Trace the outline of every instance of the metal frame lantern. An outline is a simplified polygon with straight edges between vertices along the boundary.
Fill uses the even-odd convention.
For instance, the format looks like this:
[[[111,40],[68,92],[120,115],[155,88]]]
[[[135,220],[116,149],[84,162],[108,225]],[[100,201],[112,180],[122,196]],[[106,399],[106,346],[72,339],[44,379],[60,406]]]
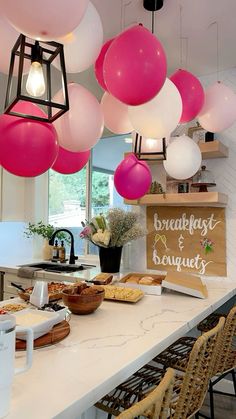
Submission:
[[[143,151],[142,146],[143,148],[143,137],[137,133],[136,133],[135,137],[134,146],[134,153],[139,160],[154,161],[159,161],[166,160],[166,138],[163,138],[158,141],[162,141],[162,150],[160,151],[155,151],[146,152],[148,151]]]
[[[36,41],[21,34],[17,40],[12,50],[9,70],[4,113],[11,115],[38,120],[45,122],[53,122],[69,110],[69,101],[67,87],[67,82],[63,46],[63,45],[53,41],[52,42]],[[33,61],[42,66],[42,75],[44,68],[45,80],[45,93],[44,98],[36,97],[29,95],[24,87],[25,81],[23,80],[25,65],[28,61],[33,62]],[[52,63],[57,57],[60,62],[62,87],[64,94],[64,103],[55,103],[52,98],[53,94],[52,87]],[[20,113],[14,110],[14,106],[20,101],[31,102],[45,107],[46,111],[46,118],[33,115],[25,114]],[[17,71],[16,96],[12,98],[12,94],[14,79],[14,72],[15,66],[18,66]]]

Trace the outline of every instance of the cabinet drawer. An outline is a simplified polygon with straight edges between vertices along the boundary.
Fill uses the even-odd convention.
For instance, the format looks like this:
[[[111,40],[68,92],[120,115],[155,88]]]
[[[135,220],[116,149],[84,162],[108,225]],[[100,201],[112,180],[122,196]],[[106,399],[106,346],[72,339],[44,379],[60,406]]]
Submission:
[[[18,295],[17,289],[11,285],[11,282],[13,282],[25,288],[31,287],[32,281],[31,279],[22,278],[18,277],[15,275],[7,273],[7,274],[4,275],[4,293],[7,293],[15,295],[15,296]]]

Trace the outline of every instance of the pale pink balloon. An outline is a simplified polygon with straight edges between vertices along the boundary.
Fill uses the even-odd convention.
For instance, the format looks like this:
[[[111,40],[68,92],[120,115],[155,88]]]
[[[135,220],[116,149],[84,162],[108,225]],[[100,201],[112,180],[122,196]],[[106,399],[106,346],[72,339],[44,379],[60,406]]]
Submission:
[[[59,151],[56,159],[52,167],[53,170],[62,174],[72,174],[77,172],[81,170],[87,163],[90,157],[90,150],[83,152],[76,152],[78,153],[68,151],[61,147],[59,147]]]
[[[52,165],[57,157],[58,149],[57,134],[52,124],[34,120],[4,114],[0,116],[0,162],[4,169],[17,176],[32,177],[40,175],[48,170]],[[44,112],[37,106],[29,102],[23,102],[15,105],[14,110],[18,112],[29,114],[36,116],[45,116]]]
[[[96,9],[90,1],[85,14],[77,29],[76,28],[73,32],[62,38],[58,38],[58,42],[64,44],[64,53],[67,73],[76,73],[84,71],[90,67],[95,61],[100,51],[103,41],[103,29],[100,17]],[[58,58],[51,63],[60,70],[60,60]]]
[[[181,95],[183,107],[181,116],[180,123],[185,123],[190,121],[195,118],[199,113],[203,106],[204,102],[204,90],[200,82],[197,77],[196,77],[191,73],[182,69],[180,69],[171,75],[170,79],[175,85],[179,91],[180,95]]]
[[[60,145],[67,150],[74,152],[85,151],[91,149],[99,140],[103,132],[104,122],[102,110],[100,104],[94,95],[82,86],[75,83],[70,83],[68,86],[68,90],[70,106],[69,111],[55,121],[54,124],[58,134],[58,140]],[[56,95],[53,100],[59,103],[63,101],[63,92],[59,91]]]
[[[150,170],[147,164],[143,161],[138,160],[135,155],[131,153],[119,164],[115,172],[114,177],[114,183],[117,191],[120,195],[126,199],[138,199],[145,195],[148,191],[151,185],[152,177]]]
[[[201,126],[208,131],[213,132],[220,132],[230,127],[236,120],[236,94],[228,87],[221,82],[217,82],[206,89],[205,94],[205,102],[203,107],[199,115],[198,120]]]
[[[103,69],[104,61],[107,51],[111,44],[115,38],[111,38],[113,39],[108,40],[102,47],[99,55],[95,62],[94,69],[96,78],[98,82],[103,89],[107,91],[107,88],[104,79]]]
[[[42,40],[48,40],[50,41],[58,37],[64,36],[75,29],[79,24],[85,12],[88,5],[88,0],[59,0],[55,1],[42,0],[38,1],[26,0],[6,0],[0,0],[0,4],[1,12],[18,31],[32,38]]]
[[[157,95],[164,83],[166,76],[167,66],[165,52],[159,40],[147,29],[140,25],[136,25],[126,30],[116,37],[110,46],[105,57],[103,70],[105,83],[109,92],[120,101],[128,105],[134,106],[143,104],[149,101]]]
[[[133,129],[128,114],[128,106],[119,101],[111,95],[109,93],[105,92],[103,96],[101,101],[101,105],[104,117],[104,123],[107,128],[114,133],[119,134],[123,134],[130,133]]]
[[[0,19],[0,72],[7,74],[9,73],[10,60],[11,56],[11,51],[16,41],[20,34],[20,33],[15,30],[4,17],[1,16]],[[18,57],[16,57],[16,59],[14,67],[14,75],[17,75],[18,71]],[[31,62],[27,60],[27,64],[24,68],[24,73],[28,71],[29,71],[30,66]]]

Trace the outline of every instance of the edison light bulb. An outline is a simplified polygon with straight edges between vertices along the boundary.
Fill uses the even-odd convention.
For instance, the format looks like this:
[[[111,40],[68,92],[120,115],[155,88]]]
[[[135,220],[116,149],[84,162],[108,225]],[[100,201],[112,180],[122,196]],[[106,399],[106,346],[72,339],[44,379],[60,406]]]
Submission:
[[[32,96],[37,97],[39,97],[43,95],[45,91],[45,84],[42,66],[38,61],[34,61],[33,63],[32,61],[26,84],[26,89],[28,93]]]

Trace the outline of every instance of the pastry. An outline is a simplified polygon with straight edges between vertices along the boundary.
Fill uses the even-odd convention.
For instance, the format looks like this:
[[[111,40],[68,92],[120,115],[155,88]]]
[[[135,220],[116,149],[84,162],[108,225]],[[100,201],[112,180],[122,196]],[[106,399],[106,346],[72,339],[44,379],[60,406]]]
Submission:
[[[145,276],[143,277],[139,280],[139,284],[144,285],[151,285],[153,282],[153,278],[149,276]]]
[[[111,282],[113,277],[114,276],[108,273],[101,273],[97,275],[96,275],[91,282],[95,283],[93,284],[101,285],[105,285]]]
[[[103,288],[98,286],[89,286],[91,287],[87,287],[87,288],[82,290],[81,295],[95,295],[101,292],[102,290],[103,292]]]
[[[137,285],[139,278],[136,276],[129,276],[131,277],[127,278],[126,282],[129,283],[136,283]]]

